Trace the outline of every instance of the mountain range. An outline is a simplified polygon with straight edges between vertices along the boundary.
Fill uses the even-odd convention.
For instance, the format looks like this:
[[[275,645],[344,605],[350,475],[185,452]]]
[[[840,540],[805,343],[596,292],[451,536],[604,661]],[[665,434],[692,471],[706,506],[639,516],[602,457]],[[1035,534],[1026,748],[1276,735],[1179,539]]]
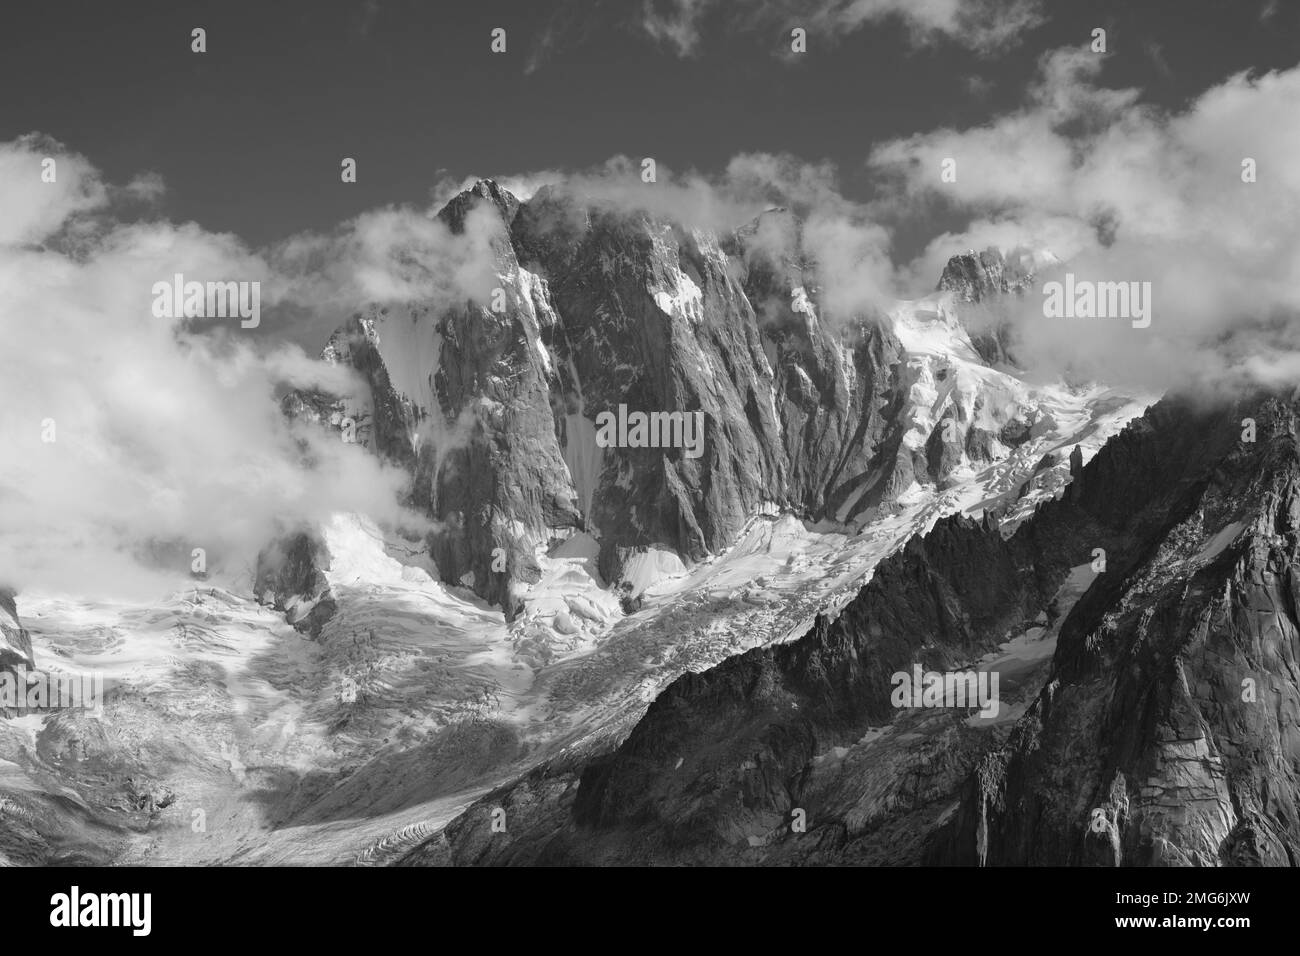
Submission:
[[[320,361],[354,372],[353,392],[287,391],[280,408],[295,428],[319,429],[405,472],[410,527],[343,513],[317,525],[267,528],[267,544],[247,580],[192,580],[155,605],[83,601],[66,595],[0,592],[1,664],[95,668],[109,674],[103,715],[14,716],[0,724],[5,857],[24,862],[499,864],[789,864],[1132,865],[1294,864],[1300,827],[1297,817],[1297,406],[1280,396],[1164,397],[1041,378],[1023,368],[1005,304],[1032,291],[1047,250],[957,250],[926,297],[838,312],[796,212],[776,207],[723,235],[547,186],[524,201],[483,179],[437,213],[452,234],[487,235],[491,274],[478,297],[379,305],[356,314],[324,342]],[[997,708],[899,706],[896,676],[920,671],[998,675]],[[597,422],[620,411],[703,416],[702,454],[668,443],[602,441]]]

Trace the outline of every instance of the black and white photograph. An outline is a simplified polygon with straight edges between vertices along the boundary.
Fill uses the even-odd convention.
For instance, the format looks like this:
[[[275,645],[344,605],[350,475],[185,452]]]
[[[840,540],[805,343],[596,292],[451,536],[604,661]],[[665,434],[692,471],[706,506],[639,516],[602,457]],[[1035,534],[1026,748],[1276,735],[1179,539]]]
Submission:
[[[272,908],[252,886],[340,887],[433,893],[454,869],[612,870],[610,887],[652,868],[767,870],[743,885],[782,898],[791,867],[858,892],[921,872],[948,904],[1037,907],[1076,870],[1111,873],[1081,907],[1110,940],[1168,927],[1222,942],[1264,925],[1242,874],[1300,866],[1300,3],[1295,0],[262,0],[51,0],[0,9],[0,865],[39,870],[42,892],[23,924],[135,941],[178,912],[161,894],[192,879]],[[500,874],[471,885],[548,887]]]

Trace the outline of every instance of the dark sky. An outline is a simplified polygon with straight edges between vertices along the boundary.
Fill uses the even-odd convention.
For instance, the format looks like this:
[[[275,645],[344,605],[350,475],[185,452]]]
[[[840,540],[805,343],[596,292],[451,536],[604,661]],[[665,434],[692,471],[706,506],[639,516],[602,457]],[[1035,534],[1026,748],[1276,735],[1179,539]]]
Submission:
[[[325,228],[365,209],[391,202],[422,202],[439,176],[485,175],[596,165],[614,154],[651,155],[670,167],[717,171],[738,151],[773,151],[838,163],[849,193],[866,190],[861,163],[874,142],[943,125],[970,126],[1019,103],[1039,56],[1050,48],[1086,42],[1093,26],[1107,26],[1112,57],[1101,79],[1110,86],[1139,85],[1153,102],[1175,107],[1235,70],[1292,67],[1300,57],[1300,1],[1262,0],[1167,0],[1046,3],[1048,19],[1005,54],[983,59],[947,41],[916,50],[896,23],[870,27],[835,39],[810,35],[808,54],[789,63],[787,28],[738,30],[709,20],[699,56],[683,60],[632,26],[636,4],[390,0],[346,2],[53,2],[0,5],[0,141],[39,129],[85,155],[117,183],[147,169],[161,173],[168,187],[165,213],[260,244],[308,228]],[[538,69],[524,70],[547,29],[561,41]],[[338,164],[345,155],[359,160],[359,183],[341,184]],[[508,30],[508,53],[489,52],[489,31],[498,25]],[[190,53],[190,29],[207,28],[208,53]],[[984,93],[972,92],[971,76],[985,80]]]

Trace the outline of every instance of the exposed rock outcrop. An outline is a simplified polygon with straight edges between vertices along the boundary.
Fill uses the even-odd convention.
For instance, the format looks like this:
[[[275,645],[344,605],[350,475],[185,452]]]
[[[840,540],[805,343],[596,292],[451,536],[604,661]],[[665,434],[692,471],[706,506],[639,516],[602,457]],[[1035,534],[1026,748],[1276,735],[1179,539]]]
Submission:
[[[994,523],[951,517],[880,565],[871,581],[834,622],[821,617],[801,639],[735,657],[701,674],[686,674],[666,689],[618,749],[577,766],[553,764],[483,800],[407,859],[412,863],[918,863],[1094,865],[1296,863],[1300,852],[1300,686],[1300,623],[1294,567],[1300,555],[1300,416],[1294,406],[1266,397],[1228,409],[1169,399],[1132,424],[1077,473],[1067,491],[1006,538]],[[1055,653],[1035,667],[1003,656],[1005,720],[981,721],[963,711],[913,711],[892,706],[890,674],[919,665],[939,671],[963,668],[1008,640],[1031,641],[1054,638]],[[527,817],[503,840],[483,840],[485,807],[528,804]],[[1240,441],[1243,416],[1260,422],[1258,443]]]
[[[971,341],[983,359],[991,365],[1017,365],[1011,327],[999,319],[995,312],[978,307],[1007,294],[1021,294],[1033,284],[1034,272],[1019,256],[1008,256],[996,248],[990,248],[978,253],[973,250],[950,259],[941,276],[937,289],[952,292],[964,302],[977,306],[972,312],[979,320],[971,322]]]
[[[34,657],[30,637],[21,625],[18,614],[15,592],[11,589],[0,587],[0,668],[34,667]]]
[[[1005,456],[1033,412],[1003,398],[949,436],[938,427],[916,439],[910,402],[962,402],[962,415],[981,406],[951,380],[938,384],[939,400],[912,398],[925,368],[905,365],[905,349],[884,315],[824,315],[815,262],[798,250],[799,222],[787,211],[774,209],[746,228],[722,237],[548,187],[523,203],[486,179],[451,201],[439,215],[454,234],[470,228],[489,248],[494,285],[478,301],[370,309],[336,332],[322,357],[359,371],[371,394],[353,409],[322,395],[287,398],[285,410],[329,424],[350,416],[360,443],[412,473],[410,502],[436,522],[428,546],[444,581],[465,585],[514,614],[539,571],[535,554],[578,529],[600,539],[599,570],[608,583],[618,582],[631,553],[664,548],[691,562],[726,548],[755,513],[775,508],[808,518],[852,522],[885,508],[916,483],[942,483],[958,465]],[[614,443],[599,440],[601,421],[624,412],[679,416],[676,429]],[[1013,269],[987,266],[971,280],[980,297],[1014,287]],[[782,228],[795,237],[793,252],[775,256],[757,238],[760,228]],[[682,418],[698,417],[703,433],[692,448]]]
[[[283,535],[266,547],[258,556],[254,590],[263,604],[270,604],[286,614],[286,618],[296,629],[313,637],[319,637],[321,629],[338,608],[324,571],[329,570],[329,556],[323,540],[311,530],[300,530]]]

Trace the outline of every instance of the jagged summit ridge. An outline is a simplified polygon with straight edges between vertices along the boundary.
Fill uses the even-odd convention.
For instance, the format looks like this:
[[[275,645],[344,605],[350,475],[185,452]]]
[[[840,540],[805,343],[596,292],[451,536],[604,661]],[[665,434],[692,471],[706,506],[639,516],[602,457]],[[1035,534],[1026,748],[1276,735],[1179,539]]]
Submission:
[[[836,620],[820,619],[796,642],[755,650],[675,682],[656,699],[633,732],[614,751],[581,764],[546,767],[487,798],[493,806],[529,805],[529,821],[508,847],[483,840],[484,814],[477,805],[407,858],[410,863],[801,863],[1021,865],[1293,865],[1300,847],[1296,657],[1300,632],[1293,567],[1300,556],[1300,410],[1292,403],[1258,396],[1230,406],[1167,399],[1134,422],[1080,470],[1067,492],[1011,533],[993,523],[953,516],[878,566],[874,577]],[[948,711],[899,710],[890,698],[890,673],[916,664],[939,670],[977,666],[1003,675],[1002,715],[995,721]],[[1258,441],[1242,439],[1246,417],[1259,424]],[[789,826],[796,807],[807,829]]]
[[[287,403],[321,421],[349,417],[362,422],[365,444],[412,472],[412,501],[439,526],[428,542],[443,580],[466,585],[514,614],[537,577],[537,555],[558,540],[583,532],[599,540],[599,571],[607,582],[618,582],[636,555],[663,553],[690,563],[726,548],[752,516],[776,509],[808,519],[856,524],[1015,453],[1023,443],[1048,433],[1056,419],[1041,395],[1012,378],[977,371],[983,362],[959,325],[922,302],[906,318],[827,316],[814,263],[798,255],[778,262],[749,244],[761,228],[800,229],[790,212],[774,208],[728,237],[581,200],[563,189],[543,188],[524,203],[491,180],[482,180],[449,201],[439,215],[458,230],[484,202],[495,206],[507,231],[491,244],[496,285],[484,301],[380,307],[357,316],[331,339],[324,357],[359,370],[371,392],[350,410],[299,398]],[[597,420],[619,411],[703,416],[703,453],[688,457],[680,447],[603,446]]]
[[[1033,257],[1025,252],[1013,252],[1009,255],[996,247],[991,247],[979,252],[972,250],[951,257],[945,267],[937,285],[938,291],[951,291],[967,302],[978,302],[992,295],[1014,293],[1027,287],[1034,279]]]

